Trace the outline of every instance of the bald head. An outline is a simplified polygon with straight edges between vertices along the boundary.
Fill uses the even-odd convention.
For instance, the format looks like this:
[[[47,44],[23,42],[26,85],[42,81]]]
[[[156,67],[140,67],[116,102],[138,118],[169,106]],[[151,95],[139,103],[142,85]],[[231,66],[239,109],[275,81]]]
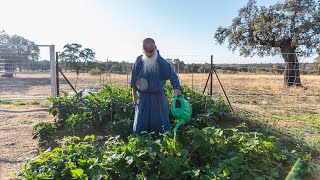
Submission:
[[[148,44],[154,44],[155,46],[155,41],[151,38],[147,38],[143,40],[143,45]]]
[[[156,47],[155,42],[152,38],[147,38],[143,40],[143,50],[145,55],[150,58],[153,56],[155,51],[156,51]]]

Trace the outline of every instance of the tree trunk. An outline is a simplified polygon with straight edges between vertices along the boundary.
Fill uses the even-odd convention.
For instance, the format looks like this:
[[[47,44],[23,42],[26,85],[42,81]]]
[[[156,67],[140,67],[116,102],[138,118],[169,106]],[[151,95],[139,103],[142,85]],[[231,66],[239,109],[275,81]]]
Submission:
[[[70,66],[68,62],[66,62],[64,63],[65,67],[65,74],[69,68],[69,66]]]
[[[295,51],[296,48],[288,47],[283,47],[285,48],[281,48],[282,57],[284,58],[285,64],[284,77],[284,81],[285,85],[290,86],[294,85],[297,86],[302,86],[300,78],[300,75],[299,62],[296,54]]]

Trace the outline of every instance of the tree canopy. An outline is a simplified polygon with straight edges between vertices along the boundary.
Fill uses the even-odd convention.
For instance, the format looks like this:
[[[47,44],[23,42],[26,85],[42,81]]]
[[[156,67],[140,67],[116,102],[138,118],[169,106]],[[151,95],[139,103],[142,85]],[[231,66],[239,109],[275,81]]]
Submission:
[[[228,40],[228,48],[233,51],[239,49],[241,56],[249,56],[258,55],[262,57],[268,55],[281,54],[286,64],[284,74],[284,83],[290,86],[293,85],[301,86],[298,56],[309,56],[317,52],[320,53],[320,0],[284,0],[268,7],[262,6],[258,6],[256,0],[249,0],[245,6],[239,10],[237,17],[232,20],[232,24],[228,27],[219,27],[216,32],[214,37],[217,43],[221,44]]]
[[[38,60],[39,58],[39,51],[40,51],[38,46],[36,46],[34,42],[27,39],[21,36],[17,35],[12,35],[12,36],[8,34],[3,30],[1,31],[0,32],[0,59],[10,60]]]
[[[1,77],[12,77],[17,67],[21,72],[23,68],[24,69],[29,69],[30,71],[30,66],[29,66],[31,61],[35,61],[39,59],[39,55],[40,51],[39,47],[32,41],[29,40],[21,36],[17,35],[10,35],[3,30],[1,31],[0,32],[0,63],[4,64],[5,74],[2,74]]]
[[[59,55],[60,60],[66,64],[66,69],[70,68],[74,68],[75,70],[78,75],[81,68],[81,66],[82,66],[89,61],[93,61],[95,58],[95,52],[89,48],[83,48],[81,44],[76,43],[72,43],[70,44],[66,44],[63,48],[63,50]]]
[[[263,6],[258,6],[256,0],[249,0],[246,6],[240,9],[237,17],[233,19],[232,24],[228,27],[219,27],[215,34],[215,39],[220,45],[228,39],[228,48],[234,52],[238,47],[241,53],[239,54],[244,56],[257,55],[261,56],[268,55],[273,55],[276,53],[289,53],[302,52],[307,56],[319,51],[320,43],[320,0],[286,0],[267,7]]]

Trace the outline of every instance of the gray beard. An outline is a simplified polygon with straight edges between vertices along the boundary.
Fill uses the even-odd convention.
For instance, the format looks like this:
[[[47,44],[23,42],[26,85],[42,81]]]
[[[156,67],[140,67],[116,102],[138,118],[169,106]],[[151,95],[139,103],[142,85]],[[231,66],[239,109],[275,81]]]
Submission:
[[[145,54],[142,56],[143,66],[143,70],[145,73],[152,72],[156,71],[158,68],[157,60],[158,56],[158,54],[157,49],[154,54],[151,58],[148,58]]]

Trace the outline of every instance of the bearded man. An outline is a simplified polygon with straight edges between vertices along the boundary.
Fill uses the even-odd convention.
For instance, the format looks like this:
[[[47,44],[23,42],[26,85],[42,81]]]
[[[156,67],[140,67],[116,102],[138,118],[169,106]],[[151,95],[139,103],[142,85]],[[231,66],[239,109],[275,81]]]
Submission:
[[[133,128],[133,133],[139,134],[143,131],[149,132],[154,132],[156,136],[170,129],[169,114],[169,109],[165,93],[164,88],[166,84],[166,80],[170,80],[170,82],[174,90],[174,96],[180,96],[182,89],[178,77],[176,73],[171,66],[165,59],[161,57],[157,48],[154,39],[148,38],[143,41],[143,55],[140,55],[136,60],[133,66],[131,80],[130,84],[132,88],[132,92],[134,103],[136,106]],[[138,90],[139,96],[137,93]]]

